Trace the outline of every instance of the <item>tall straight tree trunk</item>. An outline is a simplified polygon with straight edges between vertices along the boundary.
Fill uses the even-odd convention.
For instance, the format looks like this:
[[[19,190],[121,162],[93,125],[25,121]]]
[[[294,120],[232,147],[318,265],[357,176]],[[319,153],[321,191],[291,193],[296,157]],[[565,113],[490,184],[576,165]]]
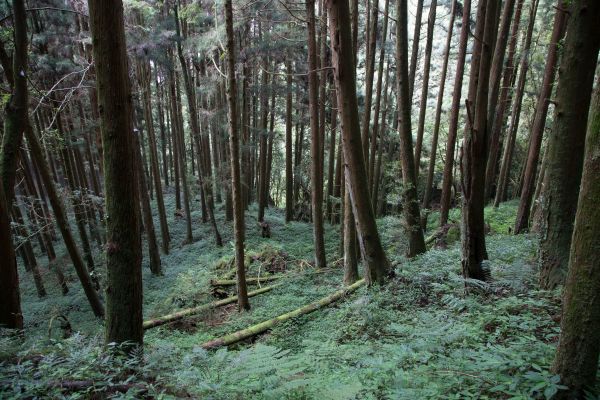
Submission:
[[[0,233],[2,238],[0,246],[0,256],[2,260],[0,271],[0,325],[8,328],[21,329],[23,325],[23,317],[21,311],[18,274],[15,254],[13,246],[9,215],[14,196],[14,187],[18,157],[18,151],[21,145],[27,117],[28,96],[27,91],[27,17],[23,0],[13,0],[13,9],[14,39],[15,49],[13,57],[12,76],[10,71],[4,71],[12,82],[13,90],[5,109],[4,126],[4,131],[0,156],[0,207]]]
[[[11,222],[9,218],[10,209],[4,193],[3,185],[0,185],[0,236],[4,239],[0,241],[0,255],[3,261],[0,264],[0,326],[5,328],[18,329],[23,329],[23,317],[21,309],[19,285],[16,257],[13,245],[11,226]]]
[[[261,78],[262,84],[262,89],[260,97],[261,108],[261,112],[259,140],[259,146],[260,154],[258,176],[258,221],[261,222],[264,220],[264,213],[268,203],[266,185],[267,185],[266,178],[268,169],[267,164],[268,160],[267,156],[268,150],[267,124],[268,108],[268,98],[267,85],[268,81],[267,70],[269,66],[268,60],[265,59]]]
[[[448,221],[448,216],[451,203],[451,199],[453,182],[453,175],[455,152],[457,134],[462,90],[467,46],[469,31],[471,4],[471,0],[464,0],[463,7],[460,37],[453,91],[451,108],[449,120],[449,125],[442,184],[442,192],[440,204],[440,226],[446,225]]]
[[[152,114],[151,93],[151,74],[149,62],[144,61],[140,61],[138,65],[138,75],[140,88],[142,92],[143,112],[146,130],[148,134],[150,158],[150,177],[153,181],[156,195],[156,201],[159,218],[162,242],[162,249],[164,254],[169,254],[170,237],[163,195],[162,184],[160,177],[158,154]]]
[[[311,195],[313,227],[313,234],[315,246],[315,265],[318,269],[326,267],[322,205],[323,195],[321,183],[323,176],[321,157],[322,156],[321,145],[321,139],[319,127],[319,109],[317,65],[317,53],[315,31],[315,7],[314,0],[307,0],[306,3],[308,27],[308,54],[309,70],[308,75],[311,141],[311,154],[312,158],[311,169]]]
[[[355,68],[353,64],[353,45],[350,28],[350,18],[348,2],[343,0],[327,0],[327,5],[329,17],[332,54],[332,62],[338,98],[338,106],[340,115],[346,184],[346,188],[355,218],[359,242],[365,270],[365,279],[369,285],[374,282],[382,284],[389,269],[389,263],[380,240],[368,190],[366,167],[361,144],[361,136],[356,91]]]
[[[488,110],[488,121],[487,125],[488,135],[488,142],[485,188],[484,196],[486,203],[489,199],[497,168],[497,158],[500,139],[500,130],[497,131],[493,129],[496,116],[496,111],[499,98],[500,86],[502,78],[502,72],[512,17],[516,0],[506,0],[504,6],[502,13],[502,19],[494,49],[494,53],[490,76],[490,88]],[[518,25],[519,21],[515,19],[514,24]],[[508,51],[510,54],[510,47]]]
[[[371,134],[370,153],[370,157],[366,160],[368,167],[368,175],[371,191],[373,191],[374,183],[374,170],[379,129],[379,117],[381,106],[381,98],[384,72],[385,50],[385,45],[387,34],[388,24],[389,0],[385,0],[384,11],[384,16],[381,39],[378,66],[376,88],[376,96],[373,123],[373,129]],[[387,88],[389,72],[389,63],[385,71],[386,83],[385,91],[387,92]],[[372,197],[374,208],[376,204],[376,199]]]
[[[535,180],[541,147],[544,128],[549,106],[550,97],[554,83],[555,72],[558,56],[558,44],[564,35],[566,20],[566,16],[564,0],[559,0],[554,21],[554,26],[547,55],[544,76],[538,99],[529,141],[529,149],[524,174],[524,178],[521,193],[520,201],[515,224],[515,234],[520,233],[529,228],[529,220],[532,198],[535,187]]]
[[[92,40],[98,90],[98,100],[101,113],[101,128],[104,153],[104,179],[106,210],[108,216],[106,224],[107,236],[107,291],[106,342],[143,344],[143,336],[142,293],[140,211],[137,153],[133,128],[133,108],[129,78],[123,15],[123,5],[121,0],[89,0]]]
[[[432,138],[428,170],[423,201],[423,208],[429,208],[435,165],[441,117],[448,63],[455,18],[456,10],[456,0],[453,0],[450,13],[450,18],[445,47],[445,52],[440,79],[440,83],[436,107],[434,127]]]
[[[365,165],[369,166],[369,139],[372,99],[374,70],[376,47],[377,29],[378,23],[379,5],[378,0],[373,0],[371,7],[371,13],[370,20],[367,24],[367,37],[368,43],[365,64],[365,99],[362,130],[362,144],[365,161]],[[370,4],[370,0],[366,1]]]
[[[531,5],[528,26],[524,42],[519,69],[519,76],[515,92],[508,137],[505,141],[505,145],[494,203],[494,207],[498,207],[499,203],[506,200],[508,185],[513,154],[520,118],[523,96],[529,65],[529,50],[531,45],[533,30],[539,2],[539,0],[534,0]]]
[[[488,161],[486,167],[485,191],[484,196],[486,202],[489,199],[493,181],[496,173],[496,157],[490,157],[492,146],[497,154],[498,143],[500,139],[499,134],[495,136],[493,128],[496,115],[496,108],[498,104],[498,95],[500,91],[500,82],[502,79],[502,68],[504,64],[504,57],[506,53],[506,45],[508,41],[508,35],[516,0],[505,0],[502,12],[502,22],[499,28],[498,35],[494,49],[494,54],[490,76],[490,86],[487,129],[488,133],[487,157]],[[513,23],[518,24],[518,20]]]
[[[420,164],[422,149],[424,130],[429,84],[430,69],[432,48],[437,5],[437,0],[432,0],[430,7],[428,19],[427,34],[424,64],[423,68],[422,89],[419,110],[419,117],[417,129],[417,135],[415,147],[415,174],[418,179],[420,168]]]
[[[293,220],[294,200],[293,192],[294,192],[293,162],[292,133],[293,126],[292,119],[292,68],[291,62],[286,62],[286,70],[287,74],[286,81],[286,87],[287,91],[286,96],[286,119],[285,124],[286,128],[286,151],[285,155],[286,175],[286,218],[285,216],[286,223]]]
[[[600,274],[600,259],[597,254],[600,247],[600,237],[597,232],[597,228],[600,224],[600,208],[598,204],[600,193],[600,86],[597,86],[588,123],[584,165],[573,234],[571,242],[568,272],[564,293],[561,326],[561,334],[553,366],[551,371],[561,376],[561,383],[567,385],[570,389],[558,392],[558,398],[567,398],[576,399],[585,397],[584,390],[592,390],[596,379],[600,349]],[[568,23],[573,24],[578,23],[578,15],[574,13],[574,19]],[[588,11],[593,16],[594,9]],[[600,13],[596,12],[596,18],[600,17]]]
[[[489,185],[490,196],[494,184],[496,181],[494,204],[496,206],[496,198],[498,198],[499,184],[500,179],[495,176],[498,165],[498,157],[501,152],[501,146],[500,144],[507,118],[507,113],[513,98],[512,89],[514,87],[517,69],[515,65],[515,53],[518,36],[524,0],[517,0],[516,8],[511,29],[509,45],[508,45],[506,66],[504,68],[500,92],[496,107],[491,130],[490,148],[488,158],[488,165],[486,168],[486,185]],[[489,110],[492,110],[490,106]]]
[[[148,191],[141,161],[141,153],[139,147],[139,141],[138,137],[134,135],[135,139],[136,155],[136,163],[138,167],[139,175],[139,187],[142,218],[147,240],[150,265],[150,269],[153,275],[162,276],[162,269],[160,256],[158,248],[154,224]]]
[[[412,104],[412,102],[414,91],[414,85],[416,74],[417,65],[419,52],[419,46],[421,30],[421,25],[423,6],[423,0],[417,0],[414,30],[412,40],[411,55],[408,79],[409,90],[408,91],[409,99],[409,103]]]
[[[10,206],[14,198],[14,190],[18,159],[19,149],[23,140],[23,134],[27,118],[28,98],[27,79],[27,19],[23,0],[13,0],[13,9],[14,35],[15,49],[13,57],[12,74],[12,92],[5,107],[4,122],[4,133],[2,139],[0,158],[0,182],[4,187],[5,198]]]
[[[473,279],[486,280],[487,276],[482,267],[482,261],[488,258],[485,242],[484,194],[487,134],[487,115],[490,69],[493,55],[491,46],[497,30],[496,12],[500,2],[496,0],[479,0],[475,36],[483,41],[476,40],[473,49],[467,106],[468,117],[463,145],[463,159],[461,165],[462,211],[461,231],[462,243],[462,268],[464,277]]]
[[[237,279],[238,301],[238,306],[240,310],[250,310],[250,305],[248,299],[245,274],[244,255],[244,228],[245,228],[241,189],[241,181],[239,141],[237,124],[238,120],[237,109],[237,92],[235,72],[235,48],[233,26],[233,19],[232,0],[225,0],[225,9],[227,40],[227,89],[229,132],[229,140],[231,168],[232,191],[234,214],[234,231],[236,255],[235,255]]]
[[[187,65],[180,42],[177,42],[177,48],[178,56],[183,73],[184,81],[188,103],[188,108],[190,116],[190,123],[192,130],[192,137],[196,147],[197,156],[202,160],[198,162],[200,180],[203,194],[206,198],[206,205],[207,213],[214,233],[216,246],[223,246],[222,239],[217,226],[214,214],[214,205],[212,199],[212,192],[211,187],[212,178],[210,168],[210,151],[205,144],[201,145],[201,139],[197,108],[193,85],[189,73]],[[178,36],[180,35],[179,28],[179,20],[177,6],[175,6],[175,15],[176,29]]]
[[[397,96],[400,142],[400,157],[403,183],[402,194],[406,233],[409,241],[407,256],[413,257],[426,251],[423,233],[420,220],[420,210],[417,192],[416,176],[411,127],[411,105],[409,93],[408,60],[407,7],[407,0],[397,0],[396,13],[398,20],[396,26],[396,32],[397,40],[396,44]]]
[[[544,180],[544,201],[542,208],[545,230],[540,243],[539,259],[541,268],[540,281],[541,288],[550,289],[562,283],[568,267],[568,257],[576,210],[583,164],[586,126],[595,70],[600,44],[600,30],[597,25],[600,20],[600,2],[589,0],[581,0],[571,4],[571,13],[564,45],[564,50],[559,69],[554,118],[554,125],[547,144],[548,159]]]

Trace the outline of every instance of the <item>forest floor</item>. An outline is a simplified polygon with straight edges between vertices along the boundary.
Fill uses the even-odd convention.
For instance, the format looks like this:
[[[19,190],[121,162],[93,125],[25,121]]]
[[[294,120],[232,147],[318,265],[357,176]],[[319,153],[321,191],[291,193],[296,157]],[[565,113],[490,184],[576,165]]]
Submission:
[[[397,276],[382,288],[361,288],[331,306],[278,325],[265,334],[225,349],[205,351],[202,343],[296,309],[340,289],[343,275],[339,253],[339,227],[327,225],[326,242],[329,270],[316,274],[310,262],[313,249],[311,224],[295,222],[285,224],[282,210],[271,209],[267,212],[272,238],[261,238],[253,207],[247,213],[247,249],[250,275],[286,274],[272,291],[250,298],[252,311],[239,314],[234,304],[209,311],[184,321],[147,330],[143,355],[133,358],[110,357],[114,349],[102,345],[102,323],[94,318],[73,273],[69,270],[71,292],[63,298],[51,273],[45,271],[48,298],[38,300],[31,277],[22,273],[21,285],[26,336],[14,338],[5,332],[0,335],[0,398],[104,398],[111,395],[117,398],[296,399],[367,399],[548,398],[558,390],[557,378],[548,372],[559,334],[560,292],[537,291],[534,261],[537,244],[533,237],[505,235],[514,220],[516,203],[508,203],[497,209],[486,209],[486,220],[492,228],[487,238],[491,279],[490,283],[467,282],[470,288],[468,295],[460,272],[460,252],[457,229],[450,232],[447,249],[435,248],[408,262],[404,257],[405,244],[401,219],[388,216],[377,221],[384,244]],[[144,314],[147,319],[216,300],[209,280],[231,276],[233,245],[231,222],[226,222],[221,209],[217,218],[226,245],[216,248],[208,224],[201,224],[199,211],[193,213],[196,243],[183,246],[185,220],[174,217],[174,196],[167,196],[172,240],[172,253],[162,257],[164,276],[152,276],[144,259]],[[59,315],[66,316],[74,333],[64,340]],[[437,217],[435,213],[430,216],[431,233]],[[99,265],[102,258],[99,248],[95,258]]]

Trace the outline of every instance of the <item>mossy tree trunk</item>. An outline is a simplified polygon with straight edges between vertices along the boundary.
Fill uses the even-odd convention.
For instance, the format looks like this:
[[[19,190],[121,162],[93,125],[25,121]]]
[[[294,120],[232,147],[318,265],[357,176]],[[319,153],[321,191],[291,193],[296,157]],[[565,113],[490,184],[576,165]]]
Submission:
[[[409,241],[407,256],[413,257],[426,251],[420,219],[420,207],[418,199],[415,165],[413,149],[411,115],[411,105],[409,93],[408,59],[407,6],[407,0],[397,0],[396,14],[398,19],[396,26],[396,34],[397,38],[396,47],[397,95],[400,142],[400,159],[402,174],[402,192],[405,228]]]
[[[597,86],[590,112],[585,150],[584,167],[573,234],[571,244],[568,271],[564,294],[561,327],[561,334],[552,371],[560,375],[563,384],[569,385],[569,390],[558,392],[558,398],[566,398],[575,399],[584,398],[584,390],[593,388],[598,370],[598,360],[600,352],[600,280],[600,238],[597,229],[600,224],[600,208],[597,203],[600,198],[600,86]],[[595,15],[596,23],[600,17],[600,9],[594,4],[587,9],[588,17]],[[574,9],[572,24],[577,24],[581,15]]]
[[[23,319],[21,311],[19,287],[16,258],[13,246],[9,215],[14,196],[14,187],[18,157],[18,152],[21,145],[25,126],[28,101],[27,86],[27,22],[24,0],[13,0],[13,16],[15,49],[13,57],[12,75],[9,79],[12,83],[13,91],[5,109],[3,142],[0,154],[0,205],[0,256],[2,260],[0,268],[0,324],[6,327],[19,329],[23,327]],[[5,74],[11,72],[5,70]]]
[[[123,5],[121,0],[88,0],[92,40],[100,114],[103,150],[107,242],[106,246],[107,278],[107,288],[106,343],[121,343],[128,342],[141,345],[143,341],[141,250],[139,183],[136,142],[133,130],[133,110],[123,16]]]
[[[571,4],[570,17],[564,45],[564,50],[559,70],[554,118],[554,125],[547,144],[548,159],[544,179],[544,202],[542,206],[544,230],[540,244],[540,283],[543,288],[552,288],[562,283],[567,272],[569,252],[583,165],[583,157],[585,144],[586,124],[600,42],[600,30],[597,25],[600,20],[600,2],[592,0],[580,0]]]

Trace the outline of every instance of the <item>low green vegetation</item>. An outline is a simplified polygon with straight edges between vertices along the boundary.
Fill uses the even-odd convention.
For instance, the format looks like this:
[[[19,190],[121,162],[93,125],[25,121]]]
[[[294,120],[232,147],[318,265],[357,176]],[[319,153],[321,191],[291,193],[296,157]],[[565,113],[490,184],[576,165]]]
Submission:
[[[363,288],[334,305],[279,325],[266,334],[226,349],[207,351],[200,347],[204,342],[298,308],[341,288],[342,275],[337,227],[327,226],[328,269],[317,273],[311,264],[311,225],[295,222],[285,225],[281,211],[270,209],[267,215],[273,238],[261,239],[252,208],[247,215],[247,253],[248,276],[286,275],[274,290],[251,299],[252,311],[240,315],[234,304],[206,312],[195,317],[146,331],[144,352],[135,358],[120,358],[115,348],[102,346],[102,324],[95,320],[74,281],[70,295],[61,297],[48,272],[46,278],[51,298],[38,301],[30,276],[22,275],[23,308],[26,319],[26,337],[4,336],[0,339],[0,397],[8,399],[43,397],[95,398],[99,397],[136,398],[144,395],[154,398],[259,399],[423,399],[549,398],[559,389],[558,378],[546,372],[552,360],[559,332],[559,292],[537,291],[534,259],[537,243],[532,237],[505,235],[516,211],[514,202],[485,213],[492,232],[488,237],[489,267],[493,278],[492,282],[464,281],[461,275],[459,242],[450,243],[446,249],[433,248],[410,262],[405,259],[401,219],[389,216],[379,220],[379,227],[396,275],[385,287]],[[145,316],[149,318],[214,301],[216,296],[233,295],[234,288],[211,289],[210,279],[232,277],[231,225],[219,215],[226,246],[214,247],[207,225],[197,224],[194,236],[202,239],[173,251],[163,258],[165,277],[154,277],[145,270]],[[184,221],[173,220],[174,244],[184,239]],[[72,389],[74,383],[86,381],[84,388]],[[59,314],[67,318],[73,332],[63,329],[67,322]],[[430,227],[437,217],[430,215]]]

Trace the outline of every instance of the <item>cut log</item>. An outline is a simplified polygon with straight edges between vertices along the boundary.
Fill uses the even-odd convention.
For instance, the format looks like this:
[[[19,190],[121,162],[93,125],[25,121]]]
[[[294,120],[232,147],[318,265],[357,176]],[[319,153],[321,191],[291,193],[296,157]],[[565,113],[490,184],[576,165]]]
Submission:
[[[353,292],[365,283],[365,279],[360,279],[353,284],[317,301],[290,312],[252,326],[236,332],[207,342],[201,345],[205,349],[211,349],[232,344],[262,333],[272,328],[279,323],[286,321],[299,316],[307,314],[329,305],[342,298],[346,295]]]
[[[246,283],[250,285],[252,284],[255,285],[262,283],[276,280],[281,278],[286,275],[266,275],[268,276],[257,278],[247,278]],[[211,280],[210,284],[213,286],[235,286],[238,282],[234,279],[225,279],[223,280]]]
[[[219,307],[225,305],[237,302],[239,296],[233,296],[220,300],[216,301],[196,307],[182,310],[160,317],[144,321],[143,326],[145,330],[176,321],[199,313],[203,311]],[[265,287],[248,293],[248,297],[252,297],[272,290],[276,285]]]

